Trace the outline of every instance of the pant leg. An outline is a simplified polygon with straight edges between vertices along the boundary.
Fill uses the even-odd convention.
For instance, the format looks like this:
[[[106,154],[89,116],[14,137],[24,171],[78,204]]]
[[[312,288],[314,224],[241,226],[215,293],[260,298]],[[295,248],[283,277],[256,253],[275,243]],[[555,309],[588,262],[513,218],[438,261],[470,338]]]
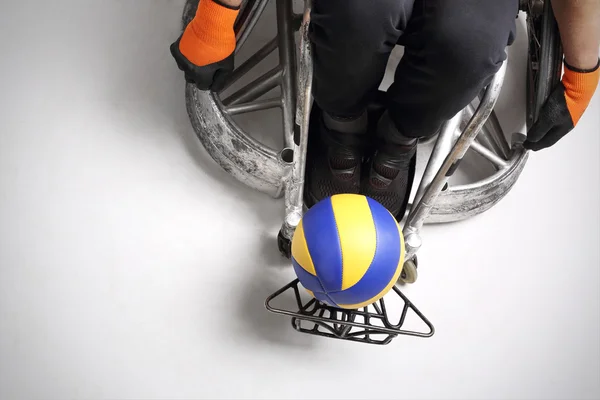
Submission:
[[[389,102],[388,108],[390,116],[401,135],[409,137],[425,137],[436,133],[444,121],[449,119],[471,102],[499,69],[506,57],[505,48],[514,41],[519,0],[416,0],[413,13],[405,33],[398,42],[405,47],[405,53],[397,69],[394,82],[388,90]],[[399,142],[392,137],[398,133],[388,133],[386,140],[393,143]]]
[[[310,34],[314,47],[314,71],[313,92],[314,98],[319,107],[331,114],[341,116],[351,116],[359,114],[366,108],[379,86],[384,75],[389,56],[411,15],[413,0],[315,0],[311,17]]]

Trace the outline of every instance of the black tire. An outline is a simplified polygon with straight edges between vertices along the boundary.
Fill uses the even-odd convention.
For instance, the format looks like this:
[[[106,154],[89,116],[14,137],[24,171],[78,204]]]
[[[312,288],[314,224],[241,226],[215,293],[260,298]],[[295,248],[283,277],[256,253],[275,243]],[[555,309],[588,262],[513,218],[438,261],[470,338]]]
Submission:
[[[542,12],[537,15],[533,9],[528,10],[527,23],[529,43],[528,48],[527,79],[527,97],[526,102],[527,112],[526,121],[528,130],[537,119],[540,109],[546,101],[551,92],[561,79],[563,55],[561,42],[557,23],[555,19],[550,0],[545,0]]]
[[[183,13],[182,18],[182,32],[185,28],[191,21],[194,17],[196,13],[197,7],[198,9],[199,0],[187,0],[185,4]]]

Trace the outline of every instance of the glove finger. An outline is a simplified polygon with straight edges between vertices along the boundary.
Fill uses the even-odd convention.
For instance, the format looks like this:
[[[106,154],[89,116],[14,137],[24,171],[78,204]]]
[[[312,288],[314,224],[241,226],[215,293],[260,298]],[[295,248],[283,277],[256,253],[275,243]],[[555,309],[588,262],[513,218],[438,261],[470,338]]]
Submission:
[[[205,90],[210,90],[210,85],[206,83],[207,82],[203,79],[197,79],[197,77],[190,74],[185,73],[185,78],[186,82],[195,86],[200,90],[207,91]]]
[[[523,147],[528,150],[535,151],[539,151],[549,147],[556,143],[562,136],[556,135],[553,129],[537,142],[527,141],[523,142]]]
[[[523,147],[528,150],[530,150],[536,152],[546,148],[547,146],[544,145],[542,141],[542,143],[538,142],[527,142],[527,141],[523,143]]]
[[[229,75],[229,71],[222,69],[218,69],[215,73],[211,87],[211,90],[217,92],[221,91],[224,87],[227,81],[227,79]]]
[[[537,149],[535,149],[536,145],[536,143],[534,142],[530,142],[526,140],[523,144],[523,147],[527,150],[537,151]]]
[[[564,117],[556,121],[550,129],[542,138],[535,142],[528,139],[524,144],[524,147],[527,149],[537,151],[551,146],[555,144],[566,135],[573,129],[573,124],[570,116],[564,116]]]
[[[527,145],[530,147],[525,147],[534,151],[538,151],[552,146],[564,137],[570,130],[565,130],[563,126],[557,126],[549,131],[542,139],[537,142],[531,143]]]
[[[555,122],[551,116],[548,111],[548,103],[541,110],[539,116],[537,120],[530,129],[527,133],[527,141],[535,143],[542,139],[552,129],[555,124]]]
[[[546,118],[543,114],[540,114],[540,118],[536,121],[527,133],[527,138],[526,143],[528,142],[533,143],[537,142],[543,138],[548,132],[552,127],[552,122]]]
[[[561,81],[552,92],[541,109],[537,120],[527,134],[527,141],[535,143],[541,140],[546,134],[558,124],[561,124],[565,116],[564,112],[568,113],[565,101],[564,92],[565,91],[564,86]]]

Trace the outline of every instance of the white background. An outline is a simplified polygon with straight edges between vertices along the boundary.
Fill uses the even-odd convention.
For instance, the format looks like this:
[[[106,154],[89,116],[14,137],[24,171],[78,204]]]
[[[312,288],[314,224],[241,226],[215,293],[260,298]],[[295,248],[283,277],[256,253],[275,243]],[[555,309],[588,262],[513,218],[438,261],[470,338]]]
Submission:
[[[600,399],[600,163],[600,96],[596,96],[577,128],[556,147],[533,155],[516,186],[502,202],[483,215],[461,223],[425,227],[418,282],[405,292],[435,325],[437,332],[430,340],[402,336],[384,348],[304,336],[292,330],[288,319],[267,313],[262,304],[267,296],[293,278],[293,273],[277,252],[274,238],[282,220],[283,204],[236,183],[209,158],[197,141],[186,114],[183,77],[168,52],[169,44],[178,37],[183,1],[153,0],[21,1],[3,5],[0,14],[0,386],[0,399],[67,398],[503,398]],[[519,39],[512,50],[506,86],[497,109],[503,125],[510,130],[522,130],[525,37],[520,24]],[[253,39],[259,46],[269,35],[258,35]]]

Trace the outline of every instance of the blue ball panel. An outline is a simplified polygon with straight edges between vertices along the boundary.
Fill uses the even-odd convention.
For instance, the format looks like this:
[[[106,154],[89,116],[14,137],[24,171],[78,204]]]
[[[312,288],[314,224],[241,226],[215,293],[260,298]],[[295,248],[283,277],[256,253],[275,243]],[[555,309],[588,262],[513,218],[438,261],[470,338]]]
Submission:
[[[316,276],[314,276],[306,271],[292,258],[292,264],[295,271],[302,285],[307,289],[311,291],[316,299],[331,306],[338,307],[334,300],[325,293],[321,284]]]
[[[318,278],[305,270],[298,264],[296,260],[292,258],[292,264],[295,272],[300,281],[305,288],[313,292],[325,292]]]
[[[339,307],[331,298],[331,297],[324,293],[314,292],[313,292],[316,299],[321,302],[331,306],[334,307]]]
[[[377,248],[372,262],[362,279],[354,286],[346,290],[328,294],[337,304],[344,305],[359,304],[376,296],[387,286],[397,270],[401,254],[401,244],[400,233],[396,222],[393,216],[381,205],[368,197],[368,201],[374,221],[377,237]]]
[[[325,292],[339,291],[342,286],[342,253],[332,203],[330,197],[314,205],[303,217],[303,227],[308,249],[312,258],[316,273],[319,278]]]

